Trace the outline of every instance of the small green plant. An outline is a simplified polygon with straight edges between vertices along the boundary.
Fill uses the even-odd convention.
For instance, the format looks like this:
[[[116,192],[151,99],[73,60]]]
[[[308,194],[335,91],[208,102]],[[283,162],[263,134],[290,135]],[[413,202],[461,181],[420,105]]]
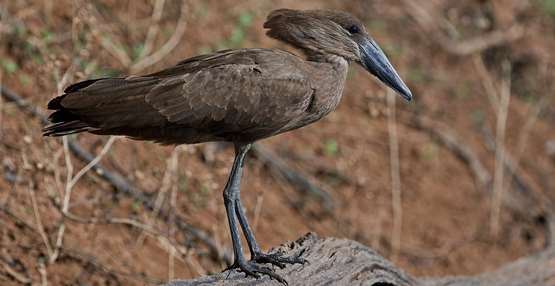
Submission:
[[[202,55],[203,54],[208,54],[212,52],[213,51],[211,47],[205,46],[201,47],[197,50],[197,53]]]
[[[41,33],[42,41],[46,44],[44,45],[49,45],[53,41],[55,37],[54,33],[50,31],[45,29],[46,30],[41,31]]]
[[[247,28],[249,28],[252,24],[254,17],[250,12],[244,12],[239,15],[237,22],[228,41],[228,42],[231,47],[242,47],[245,37]]]
[[[135,212],[140,212],[141,210],[142,205],[140,201],[136,200],[135,199],[131,205],[132,210]]]
[[[98,78],[101,77],[113,77],[117,76],[121,74],[121,71],[115,69],[109,68],[100,68],[94,71],[94,77]]]
[[[17,37],[21,39],[25,39],[27,36],[27,30],[25,26],[21,25],[16,25],[15,28],[15,33]]]
[[[27,74],[26,73],[22,73],[18,76],[20,83],[24,86],[28,86],[30,85],[32,81],[31,77]]]
[[[428,143],[421,146],[419,154],[421,159],[427,161],[429,161],[437,158],[439,154],[439,150],[438,146],[434,143]]]
[[[470,114],[470,119],[471,121],[473,126],[477,129],[482,127],[484,123],[486,118],[484,112],[480,110],[473,110]]]
[[[144,43],[140,43],[135,45],[132,47],[132,57],[135,61],[139,59],[143,53],[145,46],[144,48]]]
[[[242,47],[245,39],[247,30],[252,24],[254,19],[254,15],[249,12],[244,12],[239,15],[236,21],[237,21],[232,31],[230,36],[226,39],[222,40],[215,45],[215,50],[221,50],[231,48],[238,48]]]
[[[229,44],[234,47],[238,47],[241,46],[244,40],[245,36],[245,31],[240,27],[235,27],[229,39]]]
[[[545,12],[552,17],[555,17],[555,0],[542,0],[542,4],[544,12]]]
[[[17,63],[10,59],[6,58],[7,59],[1,59],[0,62],[1,65],[4,70],[9,74],[13,74],[13,73],[17,72],[18,68],[19,68],[17,64]]]
[[[246,28],[252,25],[254,18],[253,14],[252,14],[248,12],[244,12],[240,14],[238,21],[240,27]]]
[[[188,188],[188,177],[185,175],[183,175],[179,177],[179,179],[178,190],[183,193],[187,192]]]
[[[324,153],[328,156],[336,156],[338,153],[339,149],[337,141],[333,139],[329,139],[331,140],[327,140],[324,144]]]

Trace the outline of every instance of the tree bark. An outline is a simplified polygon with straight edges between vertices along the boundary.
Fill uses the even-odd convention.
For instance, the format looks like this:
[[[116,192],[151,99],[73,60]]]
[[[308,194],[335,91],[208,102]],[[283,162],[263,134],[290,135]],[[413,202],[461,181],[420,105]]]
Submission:
[[[300,253],[308,262],[303,265],[289,265],[283,269],[275,268],[276,273],[286,279],[289,285],[354,285],[377,286],[496,286],[555,286],[555,249],[550,248],[538,254],[515,261],[495,271],[474,276],[462,277],[427,278],[415,278],[405,273],[371,249],[355,241],[333,238],[319,238],[314,233],[310,233],[296,241],[283,246],[273,251],[279,251],[289,255],[296,255]],[[280,283],[266,276],[259,279],[248,277],[235,270],[228,270],[220,273],[192,280],[181,280],[168,283],[162,286],[239,285],[280,285]]]

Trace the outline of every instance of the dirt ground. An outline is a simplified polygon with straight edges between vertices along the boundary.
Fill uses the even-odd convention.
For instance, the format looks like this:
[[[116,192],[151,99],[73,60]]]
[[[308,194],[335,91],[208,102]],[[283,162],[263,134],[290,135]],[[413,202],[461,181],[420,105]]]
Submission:
[[[356,240],[370,246],[408,272],[418,276],[470,275],[492,270],[504,264],[543,249],[546,243],[545,214],[555,200],[555,158],[548,146],[555,144],[555,97],[554,92],[555,2],[551,0],[463,1],[381,1],[377,0],[319,1],[266,0],[146,1],[21,0],[0,2],[0,82],[46,114],[46,103],[72,82],[86,78],[153,71],[171,65],[184,58],[224,48],[285,46],[265,36],[262,24],[269,11],[283,7],[299,9],[327,8],[349,11],[361,19],[377,42],[382,46],[416,97],[413,103],[391,102],[385,89],[359,66],[351,67],[344,96],[338,110],[316,124],[259,143],[282,159],[294,170],[309,178],[332,197],[334,209],[325,209],[320,200],[299,191],[257,158],[249,157],[241,193],[258,240],[264,249],[295,239],[308,232]],[[232,161],[232,148],[211,144],[175,148],[118,138],[101,161],[108,171],[119,173],[170,214],[166,219],[120,192],[93,172],[86,172],[71,188],[68,183],[86,164],[65,150],[62,140],[41,137],[41,121],[4,99],[0,104],[0,285],[38,284],[47,285],[133,285],[156,284],[176,278],[192,278],[222,270],[226,262],[213,256],[206,244],[175,227],[178,220],[205,232],[223,250],[231,247],[221,192]],[[72,137],[86,150],[98,155],[109,138],[85,134]],[[178,40],[168,53],[157,58],[171,40]],[[160,21],[152,23],[161,2]],[[140,66],[154,55],[154,65]],[[395,184],[396,161],[400,188]],[[68,216],[61,215],[65,206]]]

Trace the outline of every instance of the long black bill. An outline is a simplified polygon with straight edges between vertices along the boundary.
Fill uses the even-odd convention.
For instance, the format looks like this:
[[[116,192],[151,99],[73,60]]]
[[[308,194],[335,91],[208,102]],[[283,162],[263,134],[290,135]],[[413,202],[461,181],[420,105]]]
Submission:
[[[362,44],[358,44],[362,53],[362,66],[388,86],[393,89],[409,102],[412,98],[412,93],[397,73],[382,50],[372,39],[368,38]]]

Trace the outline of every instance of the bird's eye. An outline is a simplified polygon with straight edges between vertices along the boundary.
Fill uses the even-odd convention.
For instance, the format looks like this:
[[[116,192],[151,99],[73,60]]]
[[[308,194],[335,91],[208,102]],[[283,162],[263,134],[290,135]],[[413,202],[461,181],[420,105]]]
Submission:
[[[354,34],[356,34],[360,32],[360,30],[358,26],[354,25],[351,26],[347,29],[349,33]]]

